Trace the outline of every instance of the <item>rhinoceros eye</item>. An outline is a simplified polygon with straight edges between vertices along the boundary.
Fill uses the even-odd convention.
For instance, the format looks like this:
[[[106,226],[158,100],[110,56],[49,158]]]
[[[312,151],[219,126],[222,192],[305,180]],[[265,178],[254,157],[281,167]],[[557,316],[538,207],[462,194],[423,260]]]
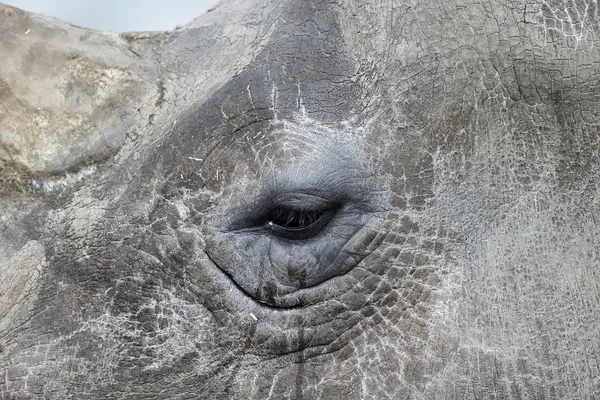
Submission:
[[[272,210],[268,224],[271,230],[274,235],[285,239],[294,240],[298,240],[307,239],[315,236],[325,228],[332,218],[334,213],[334,209],[318,210],[297,210],[281,207],[277,207]]]

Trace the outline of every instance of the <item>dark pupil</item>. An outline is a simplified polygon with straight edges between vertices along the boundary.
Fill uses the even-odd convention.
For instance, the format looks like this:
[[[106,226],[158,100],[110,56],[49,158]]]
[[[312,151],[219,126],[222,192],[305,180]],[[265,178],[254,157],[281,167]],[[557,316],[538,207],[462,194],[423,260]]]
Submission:
[[[324,215],[325,211],[297,211],[289,209],[277,208],[272,211],[271,220],[272,223],[286,228],[295,229],[299,229],[307,227],[316,222],[320,217]]]

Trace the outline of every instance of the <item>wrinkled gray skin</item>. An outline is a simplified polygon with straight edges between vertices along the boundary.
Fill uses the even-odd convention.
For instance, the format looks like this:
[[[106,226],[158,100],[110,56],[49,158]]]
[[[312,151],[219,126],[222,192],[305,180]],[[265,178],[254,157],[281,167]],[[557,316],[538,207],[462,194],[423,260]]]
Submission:
[[[352,1],[230,0],[184,27],[168,33],[105,35],[0,5],[0,185],[0,399],[222,399],[589,399],[600,398],[600,192],[600,12],[596,0],[549,1]],[[330,210],[309,238],[283,237],[272,215],[275,209]]]

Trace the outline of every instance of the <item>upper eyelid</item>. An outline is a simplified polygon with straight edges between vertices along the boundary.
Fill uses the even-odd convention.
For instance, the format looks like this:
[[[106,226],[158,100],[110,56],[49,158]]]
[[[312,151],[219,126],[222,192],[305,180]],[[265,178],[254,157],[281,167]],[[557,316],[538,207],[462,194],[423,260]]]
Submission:
[[[293,192],[287,193],[280,193],[270,199],[271,207],[279,207],[299,210],[312,209],[312,207],[310,206],[323,207],[334,205],[332,201],[326,198],[313,194]],[[301,207],[293,208],[297,205]]]
[[[268,202],[268,206],[263,207],[264,211],[272,212],[273,209],[279,208],[299,212],[303,212],[318,211],[336,209],[341,206],[341,202],[332,200],[317,196],[311,195],[300,194],[295,193],[291,194],[286,193],[273,198]]]

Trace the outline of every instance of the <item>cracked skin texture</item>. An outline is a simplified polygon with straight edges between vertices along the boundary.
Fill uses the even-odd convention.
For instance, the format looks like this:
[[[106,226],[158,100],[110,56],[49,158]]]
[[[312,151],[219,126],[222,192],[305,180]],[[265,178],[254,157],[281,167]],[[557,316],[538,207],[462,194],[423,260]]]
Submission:
[[[81,114],[99,127],[82,132],[67,124],[53,132],[53,150],[34,158],[40,127],[8,132],[7,121],[22,121],[41,98],[19,63],[0,67],[0,94],[3,98],[0,143],[18,143],[3,147],[0,206],[0,399],[194,399],[198,398],[315,399],[592,399],[600,397],[600,301],[599,206],[600,12],[595,1],[496,2],[489,1],[230,1],[176,30],[162,34],[125,34],[107,41],[91,31],[92,42],[82,45],[84,30],[1,5],[2,46],[20,53],[43,37],[26,37],[20,32],[51,29],[62,39],[31,59],[30,70],[45,76],[50,97],[65,87],[50,82],[75,82],[52,112],[62,121]],[[276,209],[331,211],[327,221],[301,240],[269,225]],[[120,75],[83,86],[73,80],[73,69],[42,70],[48,59],[75,49],[91,61],[82,67],[93,77],[118,65]],[[100,143],[108,123],[118,137],[110,151],[87,159],[79,143]],[[128,118],[101,119],[117,104]],[[121,76],[138,89],[124,93]]]

